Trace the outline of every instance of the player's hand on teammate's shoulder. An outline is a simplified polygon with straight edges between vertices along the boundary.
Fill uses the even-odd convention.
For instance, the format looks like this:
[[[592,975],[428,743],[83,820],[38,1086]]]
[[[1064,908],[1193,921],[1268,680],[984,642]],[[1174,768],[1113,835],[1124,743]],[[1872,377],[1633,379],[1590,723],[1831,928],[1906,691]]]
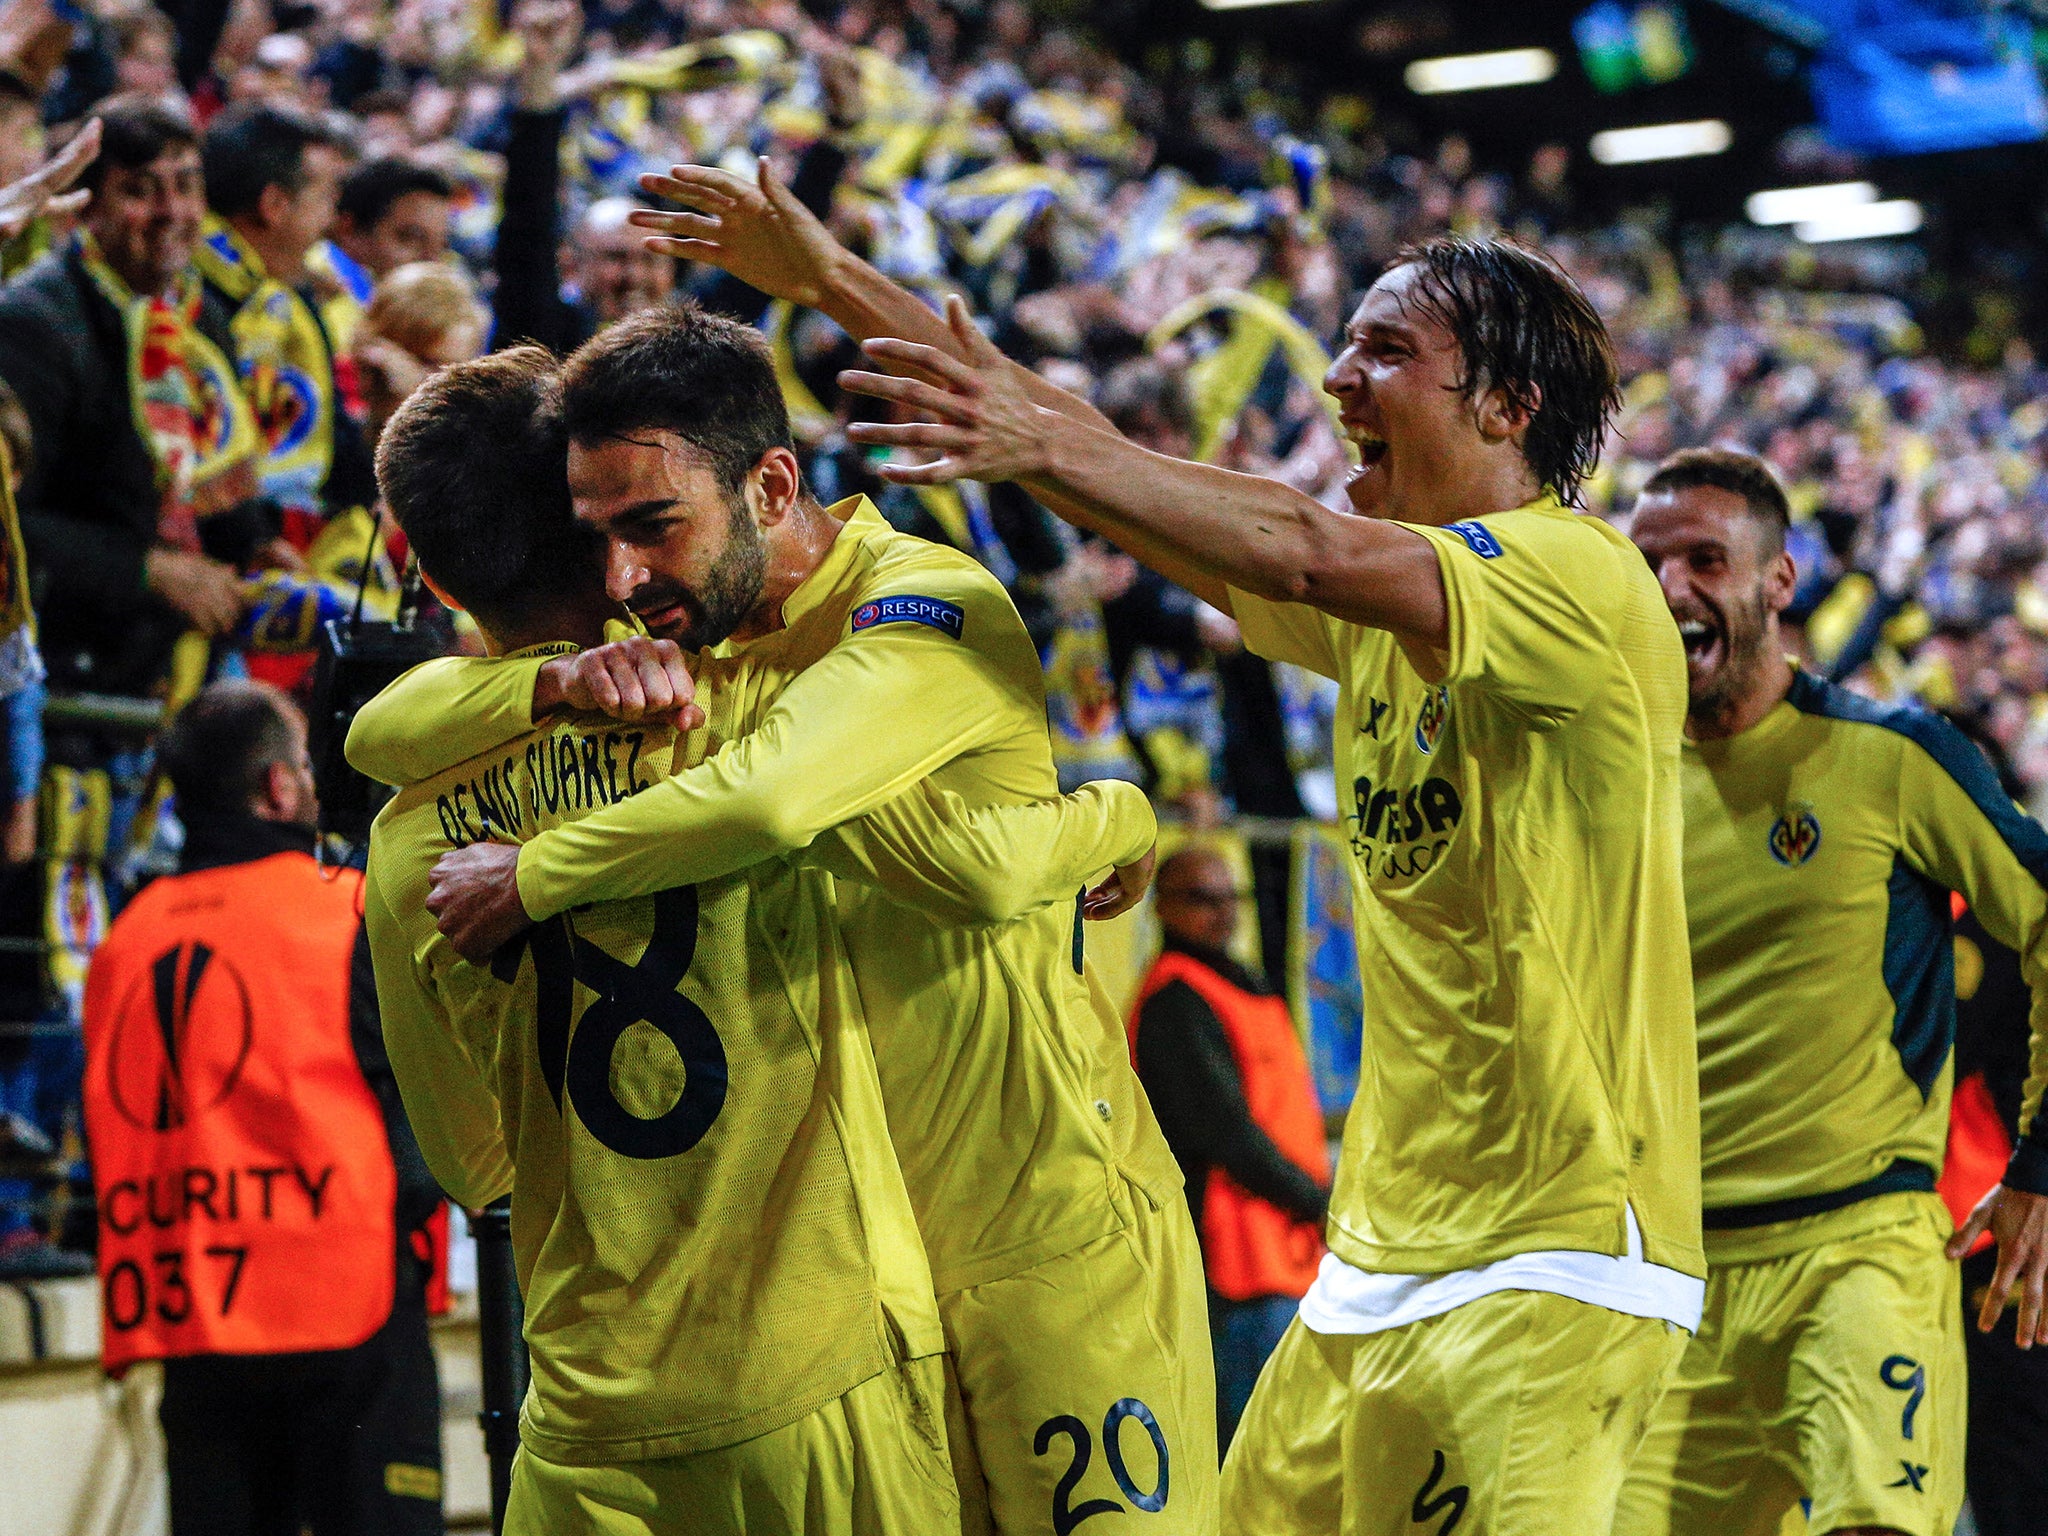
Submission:
[[[484,841],[443,855],[430,873],[430,891],[425,903],[443,935],[463,958],[482,965],[532,924],[521,902],[516,876],[518,848]]]
[[[1997,1267],[1987,1290],[1978,1321],[1979,1330],[1988,1333],[1995,1327],[2016,1285],[2020,1289],[2016,1342],[2023,1351],[2036,1343],[2048,1344],[2048,1197],[2000,1185],[1992,1187],[1949,1241],[1947,1252],[1950,1259],[1961,1259],[1983,1231],[1990,1230],[1997,1243]]]
[[[694,682],[680,647],[674,641],[637,636],[546,661],[536,678],[533,711],[536,721],[557,714],[659,723],[687,732],[705,723],[704,711],[694,703]]]
[[[1084,920],[1101,921],[1120,916],[1136,907],[1143,897],[1152,879],[1157,853],[1155,844],[1135,863],[1118,867],[1100,883],[1084,895],[1082,913]]]

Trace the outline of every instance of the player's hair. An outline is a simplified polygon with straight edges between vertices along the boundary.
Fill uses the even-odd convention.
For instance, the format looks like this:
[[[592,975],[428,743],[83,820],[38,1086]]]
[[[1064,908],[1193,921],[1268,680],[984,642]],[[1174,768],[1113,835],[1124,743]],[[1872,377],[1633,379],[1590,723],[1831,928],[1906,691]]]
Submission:
[[[1454,388],[1468,397],[1496,387],[1530,417],[1521,448],[1537,480],[1567,502],[1574,502],[1583,479],[1596,466],[1607,424],[1621,403],[1617,365],[1606,325],[1578,285],[1548,256],[1515,240],[1441,237],[1403,249],[1389,266],[1417,269],[1410,301],[1452,334],[1460,350],[1463,370]]]
[[[1661,462],[1641,488],[1640,496],[1695,488],[1716,488],[1741,497],[1760,530],[1765,557],[1773,557],[1785,547],[1791,514],[1786,494],[1768,463],[1752,453],[1727,448],[1700,447],[1680,450]]]
[[[737,493],[748,473],[772,447],[794,448],[787,409],[764,341],[758,331],[686,301],[638,312],[601,333],[570,356],[562,371],[564,410],[569,437],[586,445],[651,431],[672,432],[706,456],[727,492]]]
[[[556,361],[546,349],[528,344],[450,367],[431,376],[396,410],[376,446],[376,471],[382,495],[424,569],[439,587],[487,627],[519,628],[565,599],[580,595],[596,577],[592,542],[574,519],[567,483]]]
[[[291,759],[295,743],[294,724],[303,727],[301,712],[283,692],[268,683],[238,680],[217,682],[206,687],[177,714],[158,746],[158,759],[176,792],[179,814],[186,821],[244,815],[263,792],[268,766]]]
[[[453,188],[449,178],[437,169],[402,157],[388,156],[367,161],[350,172],[342,182],[337,203],[337,212],[348,217],[357,231],[367,231],[382,221],[401,198],[417,192],[444,199],[452,198]]]
[[[102,187],[109,168],[140,171],[174,149],[197,147],[200,142],[199,134],[181,104],[167,98],[137,93],[123,93],[100,103],[93,111],[102,124],[101,146],[97,157],[82,172],[77,185],[96,192]]]
[[[248,101],[230,107],[210,124],[201,149],[208,204],[217,215],[230,218],[256,208],[266,187],[276,185],[294,193],[304,184],[305,154],[310,145],[324,145],[346,155],[353,154],[353,141],[335,121],[291,105],[272,101]]]

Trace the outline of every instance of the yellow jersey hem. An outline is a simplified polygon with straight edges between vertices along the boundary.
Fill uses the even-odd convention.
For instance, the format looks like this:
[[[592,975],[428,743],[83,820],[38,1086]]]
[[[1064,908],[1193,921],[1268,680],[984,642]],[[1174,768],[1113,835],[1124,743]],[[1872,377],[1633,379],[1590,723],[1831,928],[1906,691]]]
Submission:
[[[1550,1221],[1488,1234],[1486,1238],[1471,1243],[1426,1247],[1403,1247],[1370,1242],[1347,1228],[1333,1215],[1330,1226],[1328,1247],[1346,1263],[1365,1272],[1401,1275],[1429,1275],[1471,1270],[1528,1253],[1572,1251],[1619,1257],[1626,1252],[1626,1236],[1609,1220],[1566,1222]],[[1702,1245],[1676,1240],[1640,1221],[1644,1256],[1649,1263],[1703,1279],[1709,1270]]]
[[[876,1350],[850,1376],[828,1378],[832,1385],[754,1411],[687,1429],[620,1437],[564,1436],[536,1427],[529,1411],[521,1411],[520,1442],[528,1453],[562,1466],[594,1466],[670,1458],[712,1451],[759,1437],[799,1421],[901,1363],[889,1352]]]

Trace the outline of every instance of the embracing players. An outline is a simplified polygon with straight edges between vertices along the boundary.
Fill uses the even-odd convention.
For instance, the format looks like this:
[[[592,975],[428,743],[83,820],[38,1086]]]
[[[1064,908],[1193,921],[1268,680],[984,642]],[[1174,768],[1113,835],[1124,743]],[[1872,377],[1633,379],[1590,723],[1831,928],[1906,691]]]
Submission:
[[[1778,622],[1794,591],[1786,498],[1765,463],[1747,453],[1702,448],[1673,455],[1645,483],[1629,529],[1659,578],[1686,645],[1691,699],[1683,764],[1685,871],[1698,1024],[1706,1246],[1711,1262],[1703,1321],[1630,1474],[1615,1529],[1619,1536],[1745,1536],[1773,1531],[1791,1503],[1808,1498],[1814,1532],[1948,1536],[1963,1497],[1965,1378],[1957,1256],[1988,1226],[1999,1240],[1999,1263],[1979,1324],[1989,1330],[2019,1282],[2019,1343],[2048,1342],[2048,1129],[2038,1121],[2048,1040],[2048,834],[2014,807],[1976,747],[1943,720],[1919,709],[1882,706],[1821,680],[1788,661]],[[1955,1235],[1935,1187],[1948,1129],[1955,1013],[1950,891],[1962,893],[1989,934],[2017,950],[2034,995],[2033,1059],[2019,1144],[2004,1179]]]
[[[758,184],[700,167],[643,183],[696,211],[634,215],[672,254],[716,262],[764,290],[821,308],[867,344],[871,356],[908,376],[844,375],[847,386],[894,401],[920,420],[852,429],[861,440],[940,455],[887,473],[904,482],[1015,479],[1065,518],[1100,532],[1238,619],[1250,648],[1339,680],[1339,776],[1348,781],[1361,975],[1367,977],[1363,1069],[1331,1200],[1330,1258],[1255,1392],[1224,1472],[1223,1526],[1232,1532],[1399,1532],[1456,1523],[1461,1534],[1605,1529],[1629,1459],[1702,1306],[1696,1078],[1681,871],[1678,747],[1685,708],[1683,651],[1654,581],[1624,538],[1567,505],[1598,449],[1617,390],[1606,330],[1575,286],[1548,260],[1511,243],[1438,241],[1408,253],[1371,288],[1327,380],[1361,455],[1344,517],[1279,484],[1151,454],[983,342],[956,300],[945,322],[838,246],[764,171]]]
[[[481,838],[524,839],[642,795],[706,748],[705,733],[530,717],[495,750],[413,782],[377,818],[365,900],[389,1051],[430,1166],[453,1195],[474,1206],[508,1192],[533,1370],[506,1528],[517,1533],[752,1530],[885,1533],[954,1529],[960,1516],[943,1424],[942,1333],[923,1248],[891,1143],[858,992],[837,932],[837,906],[848,889],[817,866],[877,881],[947,923],[999,920],[1057,898],[1054,924],[1071,922],[1076,884],[1112,858],[1139,863],[1151,841],[1150,812],[1134,789],[975,810],[926,787],[820,836],[797,860],[762,861],[550,919],[476,967],[460,962],[427,913],[428,869],[439,855]],[[521,668],[520,653],[577,666],[610,614],[589,538],[570,517],[554,359],[525,347],[440,373],[403,406],[379,445],[379,481],[426,572],[512,658],[480,664],[490,675]],[[409,722],[412,735],[445,735],[465,717],[460,698]],[[650,684],[666,681],[659,647],[644,646]]]

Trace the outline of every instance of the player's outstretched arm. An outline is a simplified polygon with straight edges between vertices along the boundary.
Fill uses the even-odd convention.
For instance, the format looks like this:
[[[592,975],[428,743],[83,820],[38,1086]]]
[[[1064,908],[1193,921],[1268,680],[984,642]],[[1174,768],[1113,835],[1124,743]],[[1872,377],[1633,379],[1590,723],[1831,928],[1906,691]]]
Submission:
[[[970,807],[958,796],[927,783],[819,837],[799,858],[839,877],[878,887],[894,899],[948,923],[972,925],[1002,924],[1056,902],[1072,903],[1076,892],[1107,870],[1110,876],[1083,898],[1083,912],[1093,920],[1117,916],[1136,904],[1148,884],[1157,824],[1147,797],[1134,785],[1114,780],[1085,784],[1071,794],[1032,804]]]
[[[703,712],[694,702],[694,682],[680,648],[671,641],[636,636],[579,652],[494,658],[450,657],[424,663],[407,671],[358,711],[344,746],[350,765],[377,781],[403,788],[524,735],[549,716],[659,723],[688,731],[703,723]]]
[[[839,244],[822,222],[781,184],[764,158],[753,182],[710,166],[675,166],[667,176],[651,173],[640,178],[645,191],[687,205],[688,212],[636,210],[631,222],[657,232],[646,241],[650,248],[717,266],[771,296],[820,310],[858,341],[894,337],[932,347],[965,362],[973,362],[948,320],[934,313],[921,298]],[[1092,404],[995,352],[1014,385],[1037,406],[1080,425],[1114,434],[1115,428]],[[1135,532],[1127,546],[1159,572],[1226,611],[1229,599],[1223,585],[1158,542],[1138,544]],[[1040,484],[1033,493],[1060,516],[1086,526],[1086,512],[1049,484]]]
[[[639,178],[645,192],[686,206],[686,213],[641,208],[628,221],[651,232],[647,247],[684,259],[712,264],[764,293],[823,312],[857,341],[896,335],[950,352],[956,346],[950,327],[917,296],[847,249],[777,178],[764,156],[752,182],[716,167],[677,165],[668,174],[648,173]],[[1086,401],[1011,362],[1019,384],[1037,404],[1077,421],[1112,431],[1108,420]]]
[[[909,594],[952,605],[965,617],[959,634],[911,624],[877,625],[849,635],[789,683],[755,729],[711,758],[579,820],[539,834],[516,851],[517,891],[507,894],[500,878],[510,850],[478,845],[446,855],[435,868],[434,908],[444,933],[471,959],[509,938],[521,921],[538,920],[586,902],[623,899],[711,879],[804,848],[817,836],[906,792],[943,765],[1015,728],[1021,716],[1042,722],[1042,699],[995,654],[978,648],[977,636],[1018,621],[1005,593],[978,570],[922,576]]]
[[[1435,551],[1427,541],[1397,523],[1338,514],[1279,482],[1170,458],[1043,408],[1018,382],[1015,367],[979,334],[958,298],[947,301],[951,350],[900,337],[867,341],[863,351],[888,373],[854,370],[839,376],[843,388],[897,403],[919,418],[905,423],[855,423],[848,433],[862,443],[939,452],[933,463],[884,465],[884,477],[903,484],[1015,480],[1068,519],[1105,536],[1172,576],[1160,558],[1269,601],[1306,604],[1335,617],[1391,631],[1415,654],[1439,652],[1448,644],[1448,605]]]

